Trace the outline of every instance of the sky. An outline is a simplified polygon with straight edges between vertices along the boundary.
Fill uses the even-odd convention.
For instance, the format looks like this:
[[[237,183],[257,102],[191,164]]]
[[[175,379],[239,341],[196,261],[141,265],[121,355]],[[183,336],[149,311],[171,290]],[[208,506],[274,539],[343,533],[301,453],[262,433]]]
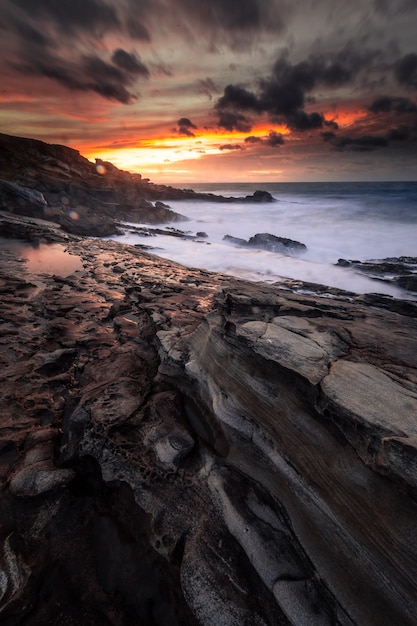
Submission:
[[[179,185],[197,182],[258,182],[373,180],[417,180],[417,0],[0,0],[0,132],[71,146],[93,161],[97,157],[156,182]]]

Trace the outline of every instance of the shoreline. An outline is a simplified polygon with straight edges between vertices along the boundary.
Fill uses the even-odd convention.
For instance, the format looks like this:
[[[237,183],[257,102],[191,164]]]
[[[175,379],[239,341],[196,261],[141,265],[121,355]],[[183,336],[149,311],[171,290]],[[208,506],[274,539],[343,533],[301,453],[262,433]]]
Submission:
[[[409,626],[417,620],[417,547],[415,543],[417,487],[416,445],[417,379],[417,318],[414,304],[367,297],[345,298],[298,294],[273,286],[189,268],[122,244],[66,234],[54,224],[12,216],[10,228],[32,223],[32,236],[65,244],[66,250],[81,257],[83,268],[68,276],[22,273],[22,263],[0,249],[3,329],[1,334],[2,384],[0,447],[2,551],[9,554],[0,605],[4,619],[18,612],[40,622],[97,620],[98,611],[122,625],[129,615],[150,621],[149,606],[158,606],[162,623],[205,625],[258,619],[270,625],[283,622],[371,626],[399,623]],[[52,603],[39,601],[39,583],[53,586]],[[117,604],[111,591],[117,585]],[[61,574],[51,567],[51,556]]]

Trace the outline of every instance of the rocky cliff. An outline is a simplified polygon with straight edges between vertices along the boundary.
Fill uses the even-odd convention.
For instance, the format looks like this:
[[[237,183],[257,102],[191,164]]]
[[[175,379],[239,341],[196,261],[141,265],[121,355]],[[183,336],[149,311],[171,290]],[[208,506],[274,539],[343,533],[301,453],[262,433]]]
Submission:
[[[153,224],[182,221],[188,218],[173,211],[162,201],[192,199],[208,199],[219,202],[233,202],[235,198],[198,193],[191,190],[174,188],[170,186],[154,184],[140,175],[120,170],[111,163],[97,159],[93,164],[76,150],[63,145],[48,144],[37,140],[12,136],[0,133],[0,210],[27,216],[52,220],[61,225],[63,229],[72,234],[92,236],[106,236],[118,233],[117,224],[120,220]],[[258,190],[251,195],[239,200],[249,202],[271,202],[274,198],[267,192]]]
[[[81,239],[40,221],[3,215],[3,228],[34,230],[37,237],[61,243],[81,260],[83,268],[68,276],[30,273],[6,244],[0,249],[1,329],[0,482],[0,615],[2,624],[180,625],[411,626],[417,622],[417,327],[415,302],[402,305],[387,297],[370,306],[368,297],[314,297],[186,268],[114,242]]]

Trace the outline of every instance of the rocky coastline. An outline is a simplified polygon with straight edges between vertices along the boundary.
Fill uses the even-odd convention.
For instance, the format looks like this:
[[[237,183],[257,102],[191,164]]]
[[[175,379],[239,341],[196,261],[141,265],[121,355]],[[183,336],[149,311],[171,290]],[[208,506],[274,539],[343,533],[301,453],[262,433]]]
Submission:
[[[141,223],[158,224],[165,222],[187,221],[186,217],[171,210],[166,201],[179,199],[208,200],[215,202],[235,202],[236,198],[212,194],[198,193],[189,189],[177,189],[170,186],[154,184],[140,175],[120,170],[110,163],[97,159],[94,164],[81,155],[78,151],[66,146],[49,144],[36,140],[0,134],[0,209],[16,214],[45,219],[58,223],[66,232],[86,236],[107,236],[119,233],[118,222],[124,220]],[[238,201],[248,202],[270,202],[274,200],[268,192],[260,190]]]
[[[69,148],[0,135],[0,323],[0,622],[6,626],[46,625],[264,626],[413,626],[417,621],[417,302],[375,294],[360,295],[319,285],[287,280],[278,285],[249,282],[180,265],[153,255],[141,248],[95,237],[117,228],[118,220],[141,215],[152,233],[159,221],[182,219],[163,203],[171,195],[193,192],[160,187],[101,162],[92,164]],[[76,263],[76,269],[34,269],[14,245],[21,240],[35,249],[50,244]],[[338,261],[384,279],[405,269],[413,290],[414,260],[409,258],[358,267],[356,261]],[[303,244],[264,233],[232,244],[303,251]],[[270,201],[261,191],[246,201]],[[172,236],[188,236],[172,226]]]
[[[183,267],[131,246],[66,233],[58,224],[3,212],[0,222],[2,235],[60,244],[80,259],[82,268],[69,275],[34,273],[4,244],[0,249],[1,326],[0,523],[0,613],[2,624],[139,624],[207,626],[276,625],[410,626],[417,621],[417,327],[415,303],[335,292],[332,298],[296,293],[290,290]]]

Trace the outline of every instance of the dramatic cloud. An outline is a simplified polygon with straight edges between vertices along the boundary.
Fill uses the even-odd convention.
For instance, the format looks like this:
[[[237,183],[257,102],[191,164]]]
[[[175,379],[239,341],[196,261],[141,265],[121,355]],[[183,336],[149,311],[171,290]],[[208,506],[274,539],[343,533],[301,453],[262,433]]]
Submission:
[[[63,33],[67,35],[72,32],[84,31],[93,33],[97,36],[102,36],[104,33],[119,30],[121,25],[115,8],[100,0],[35,0],[15,0],[16,5],[25,11],[32,18],[37,18],[53,22]]]
[[[282,134],[278,133],[274,130],[270,131],[268,137],[265,141],[266,145],[273,147],[284,145],[284,138]]]
[[[336,148],[340,150],[346,150],[362,152],[368,152],[386,147],[388,144],[388,139],[384,136],[379,136],[365,135],[363,136],[355,137],[341,136],[332,138],[331,141]]]
[[[401,58],[395,65],[395,75],[399,83],[406,86],[410,88],[417,89],[417,54],[413,53],[410,53]]]
[[[225,145],[220,145],[219,148],[222,152],[223,151],[242,150],[242,147],[238,144],[223,144]]]
[[[190,137],[194,137],[195,135],[192,131],[191,129],[197,129],[196,125],[192,123],[190,119],[185,117],[183,117],[178,120],[177,125],[178,123],[178,128],[177,132],[181,135]]]
[[[293,65],[284,57],[280,57],[274,65],[270,76],[259,81],[258,91],[254,93],[239,85],[227,85],[222,96],[214,107],[222,120],[225,111],[235,113],[250,112],[254,114],[267,114],[271,120],[283,121],[291,130],[302,131],[321,128],[325,125],[337,128],[337,124],[332,121],[326,121],[322,113],[314,112],[308,113],[304,110],[307,102],[306,94],[312,91],[318,84],[335,89],[353,81],[359,71],[369,64],[379,54],[375,53],[368,53],[358,54],[350,46],[346,46],[343,50],[336,54],[328,55],[312,55],[306,60]],[[219,126],[224,126],[222,121]]]
[[[218,126],[226,130],[231,131],[248,132],[252,129],[252,125],[249,119],[245,116],[243,114],[230,111],[219,110]]]
[[[133,54],[131,54],[122,49],[117,49],[114,53],[112,57],[112,62],[117,66],[129,74],[137,75],[141,75],[147,77],[149,76],[149,71],[147,67]]]
[[[397,97],[381,96],[374,100],[368,108],[373,113],[382,113],[395,112],[399,114],[417,113],[417,104],[408,98],[402,97]]]
[[[3,83],[0,92],[0,131],[30,136],[54,143],[68,143],[93,159],[99,155],[125,169],[138,169],[151,179],[157,171],[169,184],[186,172],[208,181],[205,168],[222,179],[263,176],[302,180],[335,173],[350,164],[352,169],[341,177],[383,176],[383,168],[396,167],[400,177],[415,177],[417,142],[417,5],[415,0],[311,0],[299,3],[286,0],[51,0],[0,0],[0,69]]]
[[[402,127],[390,129],[387,135],[388,141],[410,141],[413,137],[412,130],[405,126],[400,126]]]
[[[282,16],[288,13],[290,4],[282,0],[226,0],[209,0],[178,0],[178,4],[195,20],[201,21],[206,27],[211,26],[233,32],[251,31],[263,29],[279,32],[283,29],[284,24]]]
[[[254,136],[249,136],[244,139],[246,144],[255,146],[261,144],[268,146],[273,148],[281,146],[285,143],[283,135],[273,130],[271,130],[268,135],[264,137]]]
[[[218,101],[216,105],[217,110],[222,111],[229,108],[239,110],[250,110],[256,112],[261,112],[262,108],[257,96],[254,94],[249,92],[242,87],[234,85],[227,85],[224,91],[224,94]]]
[[[205,95],[210,100],[214,99],[213,98],[213,94],[217,93],[217,88],[212,79],[208,78],[201,80],[198,81],[198,93]]]
[[[16,69],[23,74],[30,76],[41,76],[55,80],[69,90],[82,91],[93,91],[100,95],[104,98],[117,101],[123,104],[129,104],[137,98],[127,89],[132,83],[134,77],[131,72],[107,62],[96,56],[92,55],[83,56],[76,63],[45,54],[15,65]],[[139,68],[141,74],[148,75],[145,66]]]

